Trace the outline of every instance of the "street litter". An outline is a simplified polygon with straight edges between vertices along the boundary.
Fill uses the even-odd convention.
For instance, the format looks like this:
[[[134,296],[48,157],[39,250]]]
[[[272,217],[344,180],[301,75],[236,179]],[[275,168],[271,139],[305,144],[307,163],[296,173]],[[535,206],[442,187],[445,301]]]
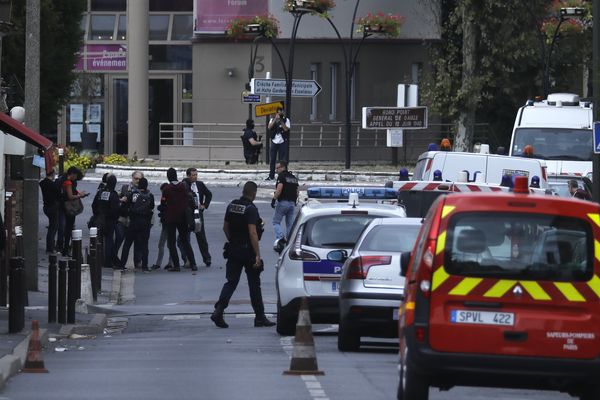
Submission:
[[[76,334],[74,333],[69,336],[70,339],[95,339],[95,336],[93,335],[86,335]]]
[[[67,348],[63,347],[56,347],[55,350],[55,352],[62,352],[67,351]]]

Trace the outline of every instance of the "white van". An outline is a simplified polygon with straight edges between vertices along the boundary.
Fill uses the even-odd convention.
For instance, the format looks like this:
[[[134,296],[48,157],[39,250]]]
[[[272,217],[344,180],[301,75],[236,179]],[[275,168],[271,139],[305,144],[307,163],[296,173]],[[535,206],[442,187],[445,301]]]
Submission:
[[[520,175],[527,176],[530,182],[533,176],[537,176],[540,181],[540,188],[547,189],[547,178],[545,161],[536,159],[520,158],[498,155],[477,153],[434,151],[429,151],[420,155],[414,170],[412,180],[419,181],[434,181],[434,173],[437,169],[442,172],[442,181],[461,181],[460,172],[468,171],[468,181],[500,185],[503,175]]]
[[[555,93],[548,96],[547,100],[539,101],[528,100],[526,104],[518,110],[512,134],[509,156],[524,157],[526,146],[530,146],[534,158],[546,160],[549,175],[562,175],[567,174],[585,176],[592,172],[593,141],[592,131],[593,123],[593,111],[591,102],[580,101],[579,96],[575,94],[565,93]]]

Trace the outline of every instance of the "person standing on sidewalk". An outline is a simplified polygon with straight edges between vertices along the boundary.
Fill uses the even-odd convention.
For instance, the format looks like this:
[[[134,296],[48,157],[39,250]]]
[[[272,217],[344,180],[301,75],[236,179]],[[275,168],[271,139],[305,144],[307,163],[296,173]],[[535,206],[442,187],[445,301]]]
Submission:
[[[121,256],[121,269],[125,269],[128,258],[131,245],[134,244],[134,254],[137,253],[140,258],[141,268],[143,272],[149,272],[148,263],[148,244],[154,205],[154,197],[152,193],[147,190],[148,186],[148,182],[146,178],[141,178],[138,183],[137,190],[132,191],[127,200],[127,215],[129,219],[129,225],[127,228]]]
[[[127,228],[129,224],[129,218],[125,215],[120,215],[115,228],[115,237],[114,241],[115,251],[114,250],[115,258],[113,261],[116,265],[120,265],[120,261],[117,256],[120,248],[125,238]],[[119,195],[121,203],[125,203],[133,191],[137,190],[140,179],[144,177],[143,173],[136,169],[132,174],[132,180],[130,184],[124,184],[121,188]],[[137,267],[140,262],[139,255],[136,253],[134,248],[134,263]],[[127,207],[123,207],[123,211],[127,209]]]
[[[118,193],[115,190],[117,182],[117,178],[112,174],[107,177],[105,188],[97,192],[92,204],[92,209],[94,214],[99,216],[102,221],[100,231],[104,241],[104,268],[124,269],[113,263],[113,259],[116,258],[114,246],[114,242],[115,228],[119,215],[121,204]]]
[[[46,237],[46,253],[53,253],[55,250],[55,240],[58,229],[58,211],[60,203],[60,191],[54,181],[55,177],[55,170],[51,168],[47,173],[44,179],[42,179],[39,183],[42,192],[43,202],[43,211],[48,219],[48,229]]]
[[[169,182],[163,191],[163,196],[165,205],[164,214],[164,222],[167,232],[167,246],[169,250],[170,258],[173,264],[172,268],[167,268],[168,271],[179,272],[180,268],[179,257],[177,253],[176,236],[178,232],[183,242],[183,247],[190,264],[192,271],[197,271],[194,254],[189,241],[189,228],[186,221],[186,208],[192,206],[190,198],[183,182],[178,182],[175,168],[169,168],[167,172],[167,177]]]
[[[161,227],[161,231],[158,244],[158,249],[157,258],[155,262],[151,268],[153,270],[157,270],[161,268],[162,263],[164,256],[164,249],[166,244],[167,238],[167,233],[166,226],[164,220],[164,216],[165,202],[164,198],[162,194],[164,189],[169,183],[163,183],[160,187],[161,195],[161,199],[160,203],[157,207],[158,214],[158,218],[160,222]],[[172,267],[172,262],[169,258],[169,261],[165,267],[165,269]]]
[[[271,207],[276,209],[272,222],[275,234],[274,250],[280,254],[283,249],[287,239],[289,241],[289,236],[293,222],[295,213],[295,208],[299,193],[299,187],[298,180],[287,168],[288,164],[287,161],[281,160],[277,162],[277,169],[278,175],[276,183],[276,188],[271,203]],[[282,221],[285,216],[286,227],[285,236],[281,225]]]
[[[272,132],[270,150],[269,149],[270,163],[270,170],[269,175],[266,180],[275,180],[275,165],[277,160],[287,160],[286,143],[289,139],[289,134],[291,126],[290,119],[286,117],[283,108],[278,108],[275,117],[271,119],[268,125],[268,129]]]
[[[64,208],[65,206],[65,202],[83,198],[89,194],[81,190],[81,192],[77,191],[77,181],[82,179],[83,175],[81,171],[77,168],[72,166],[67,171],[58,181],[60,189],[62,190],[61,199],[61,204],[59,207],[59,231],[57,247],[62,248],[62,255],[66,256],[69,254],[72,230],[74,229],[76,216],[74,215],[67,215]],[[62,237],[61,234],[61,213],[64,224],[62,226]]]
[[[243,268],[245,270],[249,287],[251,303],[255,314],[254,327],[269,327],[276,324],[267,319],[264,313],[264,306],[262,297],[260,275],[264,268],[264,263],[260,255],[259,241],[263,231],[262,223],[257,208],[253,202],[256,197],[257,187],[256,182],[248,181],[243,188],[243,195],[238,199],[231,201],[228,206],[224,219],[223,230],[228,241],[224,247],[224,255],[227,260],[226,267],[226,276],[227,282],[224,284],[214,310],[210,318],[218,328],[229,328],[224,319],[223,314],[239,282]]]
[[[183,181],[189,194],[192,196],[195,208],[199,211],[199,216],[201,221],[202,227],[200,231],[195,233],[197,243],[204,263],[207,267],[211,267],[211,258],[205,232],[204,221],[204,212],[209,206],[212,199],[212,193],[202,181],[198,181],[198,174],[197,169],[192,167],[186,170],[186,177]],[[190,236],[191,231],[188,234],[188,240],[191,246]],[[182,244],[181,236],[178,240],[178,244]]]

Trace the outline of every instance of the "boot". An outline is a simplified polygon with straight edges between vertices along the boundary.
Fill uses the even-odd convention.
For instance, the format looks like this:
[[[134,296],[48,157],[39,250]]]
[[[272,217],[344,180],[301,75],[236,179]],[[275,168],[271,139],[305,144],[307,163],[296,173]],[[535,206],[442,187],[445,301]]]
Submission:
[[[215,324],[217,327],[222,328],[228,328],[229,326],[225,321],[223,317],[223,310],[218,308],[215,308],[215,310],[212,314],[210,318]]]
[[[270,327],[275,325],[275,323],[271,321],[264,315],[255,318],[254,323],[254,327]]]

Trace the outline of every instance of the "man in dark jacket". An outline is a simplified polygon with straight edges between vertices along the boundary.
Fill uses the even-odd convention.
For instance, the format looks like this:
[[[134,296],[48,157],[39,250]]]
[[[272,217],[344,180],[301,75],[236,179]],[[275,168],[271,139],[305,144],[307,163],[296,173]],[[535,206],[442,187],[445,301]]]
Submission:
[[[100,232],[104,241],[104,255],[105,267],[109,268],[113,267],[113,260],[116,256],[114,246],[114,236],[115,228],[119,216],[120,204],[121,204],[118,193],[114,190],[118,181],[114,175],[108,176],[105,188],[97,193],[92,204],[92,209],[95,215],[98,215],[102,220]],[[120,266],[115,266],[114,269],[124,269]]]
[[[55,239],[58,229],[58,224],[60,200],[61,193],[58,187],[54,181],[55,177],[55,173],[54,169],[50,169],[47,173],[44,179],[42,179],[39,183],[42,192],[43,202],[43,211],[48,219],[48,229],[46,237],[46,252],[51,253],[55,251]]]
[[[243,131],[242,139],[244,152],[244,156],[247,164],[257,164],[261,149],[263,145],[259,138],[254,130],[255,125],[253,119],[248,119],[246,122],[246,127]]]
[[[179,232],[182,242],[182,246],[190,263],[191,271],[197,271],[195,259],[189,240],[189,228],[186,221],[186,208],[192,206],[190,197],[183,182],[178,182],[176,170],[170,167],[167,172],[167,177],[169,182],[163,191],[163,196],[165,204],[164,212],[164,224],[167,230],[167,245],[173,265],[168,271],[180,272],[180,268],[179,257],[177,253],[176,242],[176,232]]]
[[[142,272],[149,272],[148,263],[148,244],[154,205],[154,197],[152,193],[147,190],[148,186],[148,180],[142,177],[139,181],[137,189],[131,192],[128,196],[126,204],[127,209],[126,214],[129,220],[121,255],[121,266],[124,270],[127,262],[131,246],[133,243],[135,252],[139,254]]]
[[[202,181],[198,181],[198,174],[196,168],[188,168],[186,171],[186,177],[183,181],[188,192],[192,199],[195,208],[198,212],[202,227],[200,231],[195,233],[196,239],[203,261],[207,267],[211,267],[211,258],[205,232],[204,223],[204,211],[209,207],[212,197],[212,193],[211,192]],[[179,247],[182,252],[182,258],[185,253],[182,247],[182,237],[177,238]],[[191,232],[188,232],[188,239],[189,237]]]

